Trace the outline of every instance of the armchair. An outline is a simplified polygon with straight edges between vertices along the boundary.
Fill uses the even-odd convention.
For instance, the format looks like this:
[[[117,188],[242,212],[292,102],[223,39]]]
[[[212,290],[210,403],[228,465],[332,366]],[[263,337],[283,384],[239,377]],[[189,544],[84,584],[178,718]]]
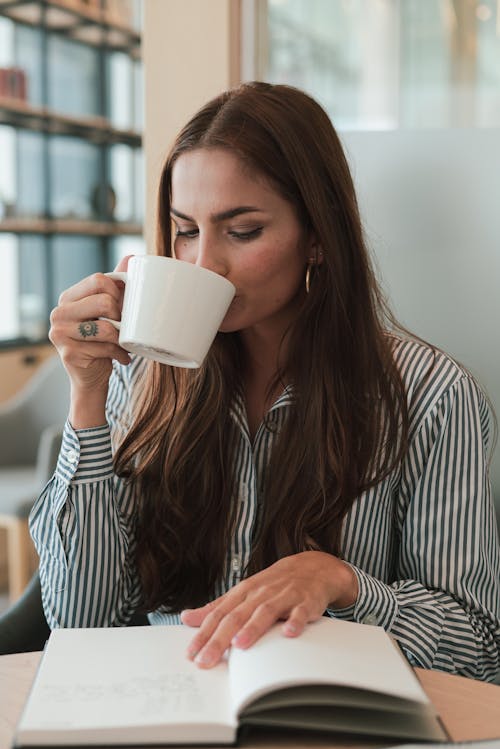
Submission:
[[[24,388],[14,397],[0,407],[0,528],[6,531],[9,596],[12,601],[20,596],[31,576],[33,551],[28,529],[28,517],[32,504],[54,471],[69,405],[69,381],[58,356],[53,356],[46,360]]]

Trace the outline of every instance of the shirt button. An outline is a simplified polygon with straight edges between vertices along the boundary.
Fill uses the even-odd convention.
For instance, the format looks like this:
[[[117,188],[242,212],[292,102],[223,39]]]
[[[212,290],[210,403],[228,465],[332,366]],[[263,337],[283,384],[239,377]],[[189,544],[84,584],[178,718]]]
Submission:
[[[362,624],[377,626],[379,622],[377,616],[373,614],[367,614],[362,620]]]
[[[241,559],[239,555],[235,555],[232,559],[231,564],[232,571],[235,573],[239,573],[241,568]]]
[[[68,449],[65,454],[65,456],[68,462],[72,464],[77,464],[78,462],[78,454],[76,450],[72,449]]]

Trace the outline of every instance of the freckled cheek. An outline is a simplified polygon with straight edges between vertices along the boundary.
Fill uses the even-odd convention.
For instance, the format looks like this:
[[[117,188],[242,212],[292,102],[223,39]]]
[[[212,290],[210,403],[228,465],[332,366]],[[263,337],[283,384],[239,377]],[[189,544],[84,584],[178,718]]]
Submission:
[[[270,298],[281,298],[288,295],[291,287],[298,286],[302,277],[306,261],[302,262],[300,250],[295,252],[290,250],[290,242],[277,241],[269,242],[259,247],[259,251],[241,255],[232,265],[230,278],[243,295],[253,291],[258,291],[268,294]]]
[[[176,258],[188,262],[194,262],[196,259],[196,254],[195,250],[191,247],[189,243],[185,241],[176,241],[174,244],[174,253]]]
[[[244,290],[260,286],[265,283],[269,274],[269,270],[265,259],[263,257],[256,259],[242,260],[238,263],[234,263],[231,272],[231,279],[238,289]]]
[[[289,252],[286,256],[276,257],[269,265],[267,269],[267,277],[268,283],[274,287],[279,295],[288,295],[290,291],[294,291],[301,282],[304,273],[305,263],[299,256],[292,256]]]
[[[290,263],[294,263],[295,258],[290,250],[290,246],[288,242],[278,240],[273,242],[271,241],[260,247],[258,253],[254,254],[250,261],[245,263],[245,269],[249,276],[253,276],[262,280],[272,278],[281,274],[289,269]]]

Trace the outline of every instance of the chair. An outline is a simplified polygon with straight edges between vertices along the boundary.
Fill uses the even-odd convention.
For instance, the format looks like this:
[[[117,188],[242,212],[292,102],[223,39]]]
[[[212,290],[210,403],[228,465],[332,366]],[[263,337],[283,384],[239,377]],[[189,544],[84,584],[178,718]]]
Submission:
[[[63,429],[69,406],[69,381],[58,355],[46,360],[27,384],[16,396],[0,406],[0,529],[5,530],[7,542],[8,584],[10,601],[17,599],[26,587],[33,571],[34,550],[28,531],[28,516],[33,503],[53,473],[60,447]]]

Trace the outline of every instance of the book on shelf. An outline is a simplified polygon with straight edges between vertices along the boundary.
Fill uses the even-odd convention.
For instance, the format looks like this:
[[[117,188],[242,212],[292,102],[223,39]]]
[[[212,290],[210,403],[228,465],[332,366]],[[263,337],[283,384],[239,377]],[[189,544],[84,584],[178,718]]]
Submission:
[[[99,629],[57,629],[51,633],[15,735],[17,746],[176,744],[236,743],[239,728],[249,726],[313,730],[405,740],[445,741],[447,737],[435,709],[394,640],[382,628],[321,617],[296,638],[285,638],[278,624],[247,650],[231,648],[221,663],[209,670],[200,669],[184,655],[195,631],[182,625]]]

